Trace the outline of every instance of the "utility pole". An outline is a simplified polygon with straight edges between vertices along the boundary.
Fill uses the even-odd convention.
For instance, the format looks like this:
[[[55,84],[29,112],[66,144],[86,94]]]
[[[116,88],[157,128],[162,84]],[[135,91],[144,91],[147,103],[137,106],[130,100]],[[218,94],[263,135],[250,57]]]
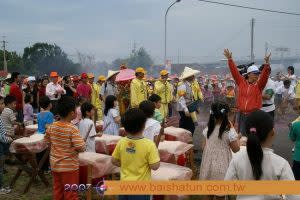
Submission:
[[[268,43],[266,41],[265,46],[265,55],[267,55],[268,51]]]
[[[177,64],[181,63],[180,62],[180,49],[178,49]]]
[[[136,52],[137,45],[135,41],[134,42],[132,52],[132,54],[135,54]]]
[[[6,54],[6,49],[5,49],[7,41],[5,41],[5,36],[3,36],[3,42],[2,40],[3,46],[2,45],[3,49],[3,58],[4,68],[3,66],[4,71],[7,71],[7,67]]]
[[[251,62],[254,62],[254,26],[255,20],[253,17],[251,20],[251,52],[250,56]]]

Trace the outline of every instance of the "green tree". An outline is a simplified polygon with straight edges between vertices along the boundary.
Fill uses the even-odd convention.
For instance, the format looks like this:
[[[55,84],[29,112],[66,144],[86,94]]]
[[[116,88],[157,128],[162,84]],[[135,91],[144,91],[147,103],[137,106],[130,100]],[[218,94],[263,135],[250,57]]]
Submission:
[[[114,70],[119,70],[120,66],[124,63],[128,63],[128,59],[123,59],[119,58],[117,59],[112,62],[112,66]]]
[[[24,71],[24,66],[23,62],[22,57],[15,52],[15,51],[13,52],[5,51],[6,55],[7,65],[8,72],[19,71],[17,72],[23,73]],[[3,53],[4,53],[3,50],[0,50],[0,68],[2,71],[4,66],[3,57],[4,56]]]
[[[128,65],[134,67],[142,67],[146,68],[152,65],[153,64],[153,60],[152,59],[145,49],[142,46],[138,51],[134,51],[130,56],[128,60]]]
[[[66,54],[60,47],[55,44],[41,43],[36,43],[32,46],[24,48],[23,60],[25,69],[32,74],[39,75],[44,74],[44,73],[48,74],[52,71],[56,71],[63,75],[70,74],[74,74],[79,73],[80,69],[80,64],[76,64],[71,61]]]
[[[146,48],[141,47],[140,49],[136,51],[134,49],[131,54],[128,58],[123,59],[119,58],[113,61],[112,64],[112,65],[114,69],[118,69],[121,64],[125,63],[130,67],[136,68],[137,67],[143,67],[147,69],[148,68],[152,65],[153,65],[153,61],[151,57],[145,49]]]

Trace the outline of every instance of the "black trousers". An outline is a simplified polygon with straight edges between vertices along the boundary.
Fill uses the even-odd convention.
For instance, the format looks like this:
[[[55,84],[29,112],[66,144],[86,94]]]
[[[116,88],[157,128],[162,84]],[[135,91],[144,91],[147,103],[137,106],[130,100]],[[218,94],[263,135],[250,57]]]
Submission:
[[[188,118],[183,111],[179,111],[180,117],[179,123],[179,127],[190,131],[192,134],[192,136],[195,130],[195,126],[193,121],[191,117],[189,116]]]
[[[273,121],[274,120],[275,116],[275,110],[267,113],[272,117]]]
[[[55,117],[56,114],[57,116],[57,108],[58,100],[51,100],[52,107],[51,111]]]
[[[50,158],[48,154],[48,158],[47,156],[46,160],[43,165],[42,168],[43,171],[47,171],[49,169],[50,163]],[[42,158],[47,150],[47,149],[41,152],[36,154],[36,157],[38,164]]]
[[[295,180],[300,180],[300,162],[299,161],[295,161],[294,159],[293,163],[292,170],[294,174],[295,178]]]

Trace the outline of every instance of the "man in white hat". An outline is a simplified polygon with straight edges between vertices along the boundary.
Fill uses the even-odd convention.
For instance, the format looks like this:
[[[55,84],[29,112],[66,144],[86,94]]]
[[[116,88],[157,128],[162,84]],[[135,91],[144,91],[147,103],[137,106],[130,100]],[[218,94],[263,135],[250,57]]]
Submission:
[[[246,135],[245,124],[246,117],[252,112],[258,110],[262,108],[262,93],[268,81],[269,75],[271,70],[269,62],[271,54],[264,56],[265,63],[261,75],[258,67],[254,65],[250,66],[247,70],[247,79],[244,78],[239,72],[232,58],[232,53],[227,49],[225,49],[224,52],[225,57],[228,59],[228,65],[231,72],[232,76],[236,83],[238,87],[238,98],[237,96],[239,115],[239,131],[242,135]]]
[[[203,96],[201,92],[200,87],[198,83],[195,79],[195,75],[199,74],[201,72],[200,71],[192,69],[186,66],[180,78],[183,81],[178,85],[177,92],[178,100],[177,109],[180,115],[179,127],[188,130],[193,134],[195,129],[195,125],[197,125],[197,119],[196,115],[195,110],[189,110],[189,106],[193,103],[197,108],[197,104],[196,102],[203,99]]]
[[[104,102],[105,100],[105,98],[109,95],[113,95],[117,97],[118,95],[118,89],[115,81],[116,79],[117,74],[119,74],[119,71],[115,71],[109,70],[108,73],[105,84],[103,84],[101,90],[100,95]]]

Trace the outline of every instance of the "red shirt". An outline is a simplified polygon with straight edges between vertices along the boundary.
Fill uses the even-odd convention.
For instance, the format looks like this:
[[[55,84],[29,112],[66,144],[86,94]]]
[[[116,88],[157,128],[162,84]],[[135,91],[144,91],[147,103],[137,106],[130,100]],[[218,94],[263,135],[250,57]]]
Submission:
[[[42,97],[46,95],[46,87],[42,86],[41,88],[40,86],[39,92],[39,96]]]
[[[22,91],[19,86],[20,85],[15,84],[17,83],[12,83],[10,87],[10,91],[9,95],[12,96],[14,96],[16,99],[16,110],[23,110],[23,96]]]
[[[91,97],[92,90],[89,84],[79,83],[77,87],[77,93],[79,97],[83,97],[88,99],[92,98]]]
[[[262,92],[267,83],[269,77],[270,71],[270,65],[268,64],[264,67],[262,72],[257,82],[251,84],[246,80],[244,78],[239,72],[233,60],[231,58],[228,62],[229,68],[233,77],[235,81],[238,86],[238,107],[239,111],[245,114],[252,112],[261,108],[262,106]]]

